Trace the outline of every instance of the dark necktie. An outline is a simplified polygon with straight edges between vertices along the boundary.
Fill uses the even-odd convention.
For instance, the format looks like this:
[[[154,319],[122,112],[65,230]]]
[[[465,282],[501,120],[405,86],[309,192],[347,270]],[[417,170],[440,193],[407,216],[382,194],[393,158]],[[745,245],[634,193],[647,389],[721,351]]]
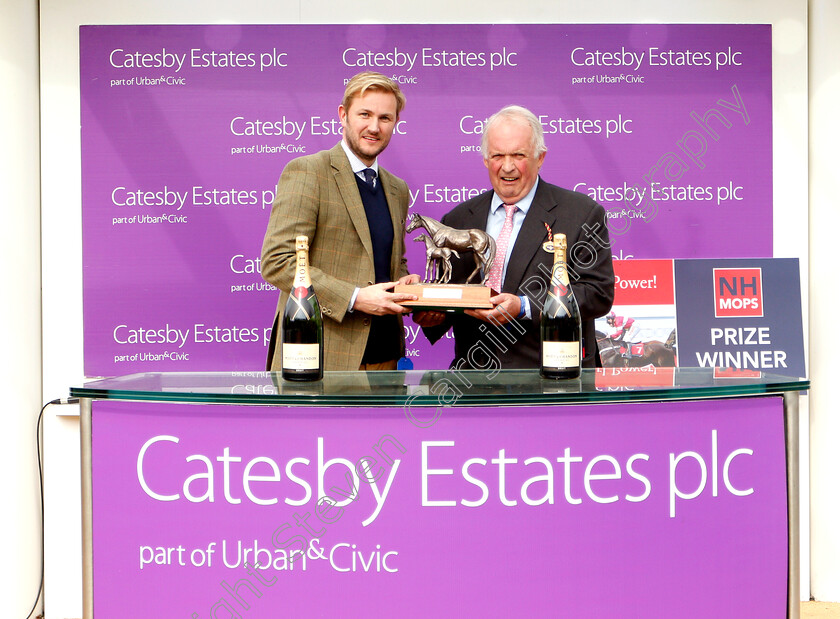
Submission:
[[[370,186],[371,189],[375,189],[376,177],[377,176],[376,171],[370,168],[365,168],[363,171],[365,178],[366,183]]]

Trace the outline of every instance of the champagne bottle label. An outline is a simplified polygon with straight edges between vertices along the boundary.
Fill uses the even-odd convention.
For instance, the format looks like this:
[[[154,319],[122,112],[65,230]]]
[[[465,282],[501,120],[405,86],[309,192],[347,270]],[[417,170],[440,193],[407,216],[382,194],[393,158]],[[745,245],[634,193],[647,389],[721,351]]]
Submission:
[[[580,347],[578,342],[559,342],[545,341],[543,343],[542,366],[550,368],[565,368],[576,367],[580,365]]]
[[[316,370],[319,366],[319,344],[293,344],[285,343],[282,348],[283,358],[283,367],[287,369],[296,370]]]

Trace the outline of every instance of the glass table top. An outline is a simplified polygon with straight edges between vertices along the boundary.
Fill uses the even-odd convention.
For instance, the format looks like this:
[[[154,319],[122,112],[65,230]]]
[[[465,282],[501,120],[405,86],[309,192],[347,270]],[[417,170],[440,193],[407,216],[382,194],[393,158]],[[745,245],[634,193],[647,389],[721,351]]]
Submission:
[[[692,399],[767,395],[807,390],[810,385],[807,379],[726,368],[613,368],[583,371],[580,379],[568,380],[542,379],[536,370],[465,371],[459,370],[422,370],[375,372],[326,372],[323,380],[314,382],[286,382],[276,372],[205,372],[141,373],[92,381],[70,390],[71,397],[98,399],[165,401],[196,403],[329,406],[452,406],[526,405]]]

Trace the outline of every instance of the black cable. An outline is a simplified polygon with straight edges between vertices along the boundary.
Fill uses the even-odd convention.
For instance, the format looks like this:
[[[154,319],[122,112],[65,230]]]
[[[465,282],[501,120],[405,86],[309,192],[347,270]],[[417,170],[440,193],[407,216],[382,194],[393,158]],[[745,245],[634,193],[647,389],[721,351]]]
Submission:
[[[36,426],[36,454],[38,463],[40,500],[40,520],[41,556],[40,579],[39,588],[32,608],[26,616],[29,619],[35,611],[37,607],[43,591],[44,579],[44,526],[45,522],[44,513],[44,494],[41,446],[42,421],[44,412],[49,405],[66,404],[75,404],[79,402],[79,398],[62,398],[55,399],[45,404],[40,411]]]

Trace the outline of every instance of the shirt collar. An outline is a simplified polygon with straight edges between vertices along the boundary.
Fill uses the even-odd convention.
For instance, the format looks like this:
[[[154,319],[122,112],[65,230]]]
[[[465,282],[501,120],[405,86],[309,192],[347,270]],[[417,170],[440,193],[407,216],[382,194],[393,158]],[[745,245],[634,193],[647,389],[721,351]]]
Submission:
[[[354,174],[357,174],[368,167],[374,170],[378,174],[378,159],[374,161],[372,165],[368,166],[363,163],[350,149],[342,138],[341,145],[344,151],[347,156]]]
[[[525,213],[527,213],[535,195],[537,186],[541,180],[538,177],[532,188],[519,202],[515,203],[519,210]],[[493,214],[505,203],[494,191],[491,201],[490,209]]]

